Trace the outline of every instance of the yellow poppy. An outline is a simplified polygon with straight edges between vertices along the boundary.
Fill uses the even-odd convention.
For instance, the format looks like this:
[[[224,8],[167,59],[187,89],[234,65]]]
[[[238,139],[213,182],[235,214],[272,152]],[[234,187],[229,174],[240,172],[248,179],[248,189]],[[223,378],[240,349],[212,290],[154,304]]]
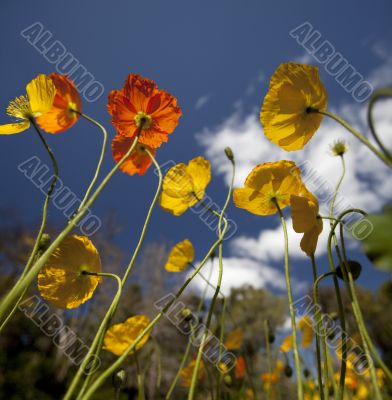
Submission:
[[[41,295],[44,299],[52,303],[59,308],[75,308],[82,304],[91,298],[97,286],[101,281],[100,276],[84,275],[83,272],[88,272],[97,273],[101,272],[101,261],[97,250],[91,241],[86,236],[80,236],[75,235],[65,238],[58,248],[52,253],[47,262],[38,275],[38,288]]]
[[[0,134],[14,134],[22,132],[28,129],[30,125],[30,121],[35,118],[44,114],[50,110],[52,106],[56,92],[55,86],[51,79],[45,75],[41,74],[27,84],[26,88],[27,96],[20,96],[9,102],[9,105],[6,110],[7,114],[17,119],[17,122],[3,125],[0,125]]]
[[[302,333],[302,347],[305,348],[309,347],[311,345],[314,335],[313,325],[313,321],[311,317],[307,316],[303,316],[298,323],[298,329],[300,329]]]
[[[125,322],[116,324],[110,327],[105,334],[103,349],[110,351],[117,356],[121,356],[124,352],[136,339],[146,328],[150,323],[150,319],[144,315],[138,315],[128,318]],[[148,340],[149,336],[147,332],[135,347],[136,350],[140,349]]]
[[[176,244],[172,249],[169,254],[168,260],[165,265],[165,269],[170,272],[182,272],[194,259],[194,249],[192,243],[187,239],[183,241]]]
[[[211,177],[210,162],[202,157],[196,157],[188,163],[188,165],[181,163],[174,166],[169,170],[164,178],[163,185],[163,190],[160,197],[160,204],[163,209],[177,216],[182,215],[188,208],[193,206],[204,197],[205,188],[209,184]]]
[[[295,195],[291,195],[291,212],[293,225],[293,229],[298,233],[304,233],[303,237],[300,244],[301,249],[310,257],[315,253],[319,236],[323,229],[323,224],[322,219],[318,217],[319,209],[317,198],[312,193],[305,189],[301,196]]]
[[[239,327],[228,334],[225,341],[224,342],[224,346],[229,350],[235,350],[240,349],[242,345],[244,340],[244,334],[243,332]]]
[[[290,204],[290,197],[292,194],[299,195],[304,191],[304,186],[301,180],[300,174],[300,170],[293,161],[281,160],[280,161],[261,164],[255,167],[248,176],[245,182],[244,188],[235,189],[233,195],[235,205],[257,215],[270,215],[277,213],[276,201],[282,209]]]
[[[189,388],[191,384],[194,368],[195,368],[196,360],[193,360],[185,367],[180,371],[181,385],[183,387]],[[197,379],[198,381],[202,379],[203,379],[205,371],[204,369],[204,365],[203,361],[201,361],[199,367]]]
[[[317,67],[304,64],[298,64],[290,62],[280,65],[273,74],[270,83],[268,92],[265,97],[260,114],[260,118],[265,134],[271,141],[286,151],[292,151],[301,149],[308,142],[319,127],[323,117],[320,113],[310,112],[311,109],[325,111],[327,106],[327,93],[325,88],[320,80]]]
[[[292,335],[290,335],[285,337],[280,347],[280,350],[285,353],[289,352],[291,349],[293,345],[293,340]]]

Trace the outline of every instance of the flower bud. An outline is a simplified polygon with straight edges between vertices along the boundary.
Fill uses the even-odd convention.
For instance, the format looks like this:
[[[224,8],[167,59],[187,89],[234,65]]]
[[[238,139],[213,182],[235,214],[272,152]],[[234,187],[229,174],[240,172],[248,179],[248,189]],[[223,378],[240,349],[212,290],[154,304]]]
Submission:
[[[291,366],[287,364],[284,369],[284,373],[286,377],[291,378],[293,374],[293,370]]]
[[[181,312],[181,316],[184,320],[188,322],[189,321],[191,320],[193,315],[192,311],[188,308],[184,308]]]
[[[225,150],[224,150],[227,157],[230,161],[233,161],[234,159],[234,155],[231,148],[230,147],[226,147]]]
[[[347,269],[351,272],[353,279],[354,280],[358,279],[361,273],[362,268],[361,264],[356,261],[350,260],[348,260],[346,265],[345,263],[339,265],[336,269],[336,274],[340,279],[344,280],[344,276],[343,269],[347,274]]]
[[[42,253],[46,251],[50,244],[51,243],[51,239],[49,234],[45,233],[43,233],[38,246],[38,252]]]
[[[125,386],[126,380],[126,373],[124,369],[119,369],[113,374],[112,378],[112,382],[113,386],[116,390],[120,390],[121,389]]]

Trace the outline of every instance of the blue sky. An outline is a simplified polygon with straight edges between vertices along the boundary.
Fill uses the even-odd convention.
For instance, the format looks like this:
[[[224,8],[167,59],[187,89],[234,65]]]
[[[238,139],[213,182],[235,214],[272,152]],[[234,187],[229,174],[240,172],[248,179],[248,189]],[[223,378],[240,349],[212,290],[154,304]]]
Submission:
[[[288,33],[307,20],[367,79],[375,84],[391,84],[392,58],[390,18],[392,7],[390,1],[334,1],[322,2],[306,1],[264,2],[253,0],[242,2],[232,0],[187,2],[181,1],[118,1],[114,3],[101,0],[79,2],[71,0],[61,5],[52,1],[29,2],[2,1],[0,32],[3,41],[0,47],[1,71],[0,109],[4,111],[10,99],[25,93],[25,84],[39,73],[51,73],[55,68],[21,36],[20,32],[35,22],[39,22],[103,84],[106,93],[94,103],[84,102],[84,112],[100,121],[108,128],[110,137],[114,135],[106,108],[106,95],[110,90],[121,87],[128,73],[137,73],[155,80],[160,86],[176,96],[183,111],[179,126],[156,156],[161,164],[170,160],[185,162],[198,155],[209,156],[213,166],[213,178],[207,193],[218,205],[224,202],[227,177],[221,150],[230,143],[239,161],[239,184],[254,165],[283,157],[299,161],[310,160],[333,184],[339,172],[338,160],[328,157],[328,145],[338,136],[349,140],[353,150],[347,157],[352,170],[343,193],[349,202],[355,201],[369,211],[378,211],[391,196],[392,183],[382,165],[364,150],[359,149],[350,136],[329,122],[325,122],[318,136],[304,153],[281,153],[269,143],[256,119],[271,75],[279,63],[294,60],[318,64]],[[282,241],[276,217],[258,218],[230,205],[228,215],[238,224],[238,232],[225,249],[227,285],[248,281],[280,291],[282,287]],[[19,209],[23,221],[38,223],[43,196],[16,168],[19,163],[35,155],[49,162],[34,132],[31,130],[19,135],[1,138],[0,179],[3,183],[0,206]],[[114,209],[123,228],[116,241],[124,250],[132,249],[137,239],[148,207],[156,187],[156,176],[150,171],[145,177],[130,177],[121,173],[115,176],[92,209],[95,214],[102,217]],[[58,158],[61,180],[76,193],[82,193],[91,179],[98,157],[101,140],[100,132],[85,121],[81,121],[69,131],[58,135],[45,135]],[[165,240],[174,243],[188,237],[194,244],[199,260],[216,237],[191,211],[179,219],[156,207],[146,241]],[[321,77],[329,92],[329,106],[363,129],[363,108],[320,67]],[[293,272],[300,293],[311,279],[309,261],[294,251]],[[351,255],[361,258],[366,267],[360,282],[373,289],[389,276],[376,271],[354,248]],[[382,131],[392,128],[392,122],[387,113],[392,103],[385,103],[378,110]],[[61,225],[66,221],[60,213],[52,208],[49,218]],[[108,171],[113,165],[110,150],[106,153],[104,171]],[[323,271],[328,268],[323,252],[318,260]],[[1,123],[9,122],[5,112],[1,112]],[[386,178],[378,183],[377,176]]]

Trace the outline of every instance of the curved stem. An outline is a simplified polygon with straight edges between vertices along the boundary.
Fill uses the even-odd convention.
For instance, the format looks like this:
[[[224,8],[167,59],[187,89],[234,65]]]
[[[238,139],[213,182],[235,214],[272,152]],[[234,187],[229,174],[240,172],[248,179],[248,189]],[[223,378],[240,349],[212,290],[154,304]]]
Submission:
[[[376,132],[373,120],[373,108],[376,102],[380,99],[386,97],[392,97],[392,88],[380,88],[373,93],[369,101],[367,113],[367,119],[370,130],[375,140],[380,148],[384,153],[386,157],[390,160],[392,160],[392,155],[390,151],[386,148],[378,136]]]
[[[118,285],[116,294],[110,306],[102,320],[97,332],[89,349],[86,355],[78,369],[63,399],[64,400],[70,400],[83,374],[89,373],[88,374],[90,377],[94,371],[94,366],[95,368],[97,358],[99,355],[100,350],[98,347],[101,337],[103,337],[106,331],[107,327],[109,321],[111,316],[112,310],[116,307],[121,295],[121,279],[117,275],[110,273],[99,273],[83,272],[83,274],[88,275],[107,277],[110,277],[116,280]],[[91,366],[92,371],[86,371],[86,368],[91,361],[93,358],[93,362]]]
[[[387,157],[382,153],[372,144],[360,133],[344,120],[338,116],[328,111],[313,110],[310,112],[316,112],[327,116],[333,119],[339,123],[344,127],[358,139],[364,144],[382,161],[388,166],[392,169],[392,160]]]
[[[26,265],[20,277],[23,278],[29,270],[37,255],[42,237],[46,226],[47,218],[47,212],[50,199],[54,191],[59,175],[59,171],[57,161],[55,157],[53,152],[40,131],[34,119],[32,119],[31,122],[37,133],[49,156],[51,160],[54,173],[51,183],[44,202],[42,214],[41,223],[33,248]],[[17,310],[19,305],[27,291],[27,287],[20,295],[18,299],[10,312],[2,323],[0,327],[0,334],[2,331],[11,319]]]
[[[316,308],[315,312],[316,326],[316,347],[317,365],[318,383],[318,387],[320,395],[320,399],[324,400],[324,395],[322,378],[321,355],[321,340],[325,340],[320,336],[321,328],[321,320],[320,309],[318,301],[318,288],[313,287],[314,292],[313,297],[314,304]],[[312,269],[313,273],[314,285],[317,280],[317,268],[314,255],[311,256]],[[328,374],[325,382],[325,386],[328,386]]]
[[[292,331],[294,361],[295,365],[297,382],[297,395],[298,399],[303,400],[303,394],[302,373],[300,363],[298,345],[297,340],[297,336],[295,315],[295,311],[293,305],[293,298],[291,284],[289,264],[289,260],[288,237],[287,228],[284,216],[277,201],[275,201],[275,204],[279,213],[280,218],[284,235],[285,271],[285,277],[288,297]]]
[[[47,261],[49,257],[70,232],[84,216],[113,176],[120,167],[127,159],[132,152],[136,145],[142,129],[142,125],[141,125],[135,139],[127,153],[124,156],[112,169],[106,176],[98,187],[87,201],[85,205],[74,217],[60,233],[57,237],[39,259],[35,263],[24,277],[20,277],[14,286],[4,298],[0,306],[0,319],[4,317],[10,307],[14,305],[16,301],[24,291],[33,281]]]
[[[102,125],[98,122],[92,118],[76,110],[71,110],[73,111],[96,126],[101,130],[103,135],[103,139],[101,151],[99,160],[96,169],[95,173],[91,182],[87,190],[86,191],[82,201],[78,209],[78,211],[83,208],[94,186],[99,175],[99,174],[102,164],[105,152],[107,140],[107,132],[103,125]]]
[[[188,394],[188,400],[193,400],[195,396],[196,390],[196,385],[198,377],[198,373],[200,366],[201,360],[203,353],[204,346],[206,342],[208,335],[213,313],[215,308],[216,300],[219,294],[223,276],[223,243],[221,242],[218,249],[219,257],[219,269],[218,280],[215,292],[212,299],[207,318],[204,331],[202,337],[201,342],[199,347],[193,372],[192,377],[190,388]],[[224,211],[227,207],[230,200],[233,187],[234,183],[235,173],[235,163],[232,158],[232,177],[230,186],[228,191],[226,200],[219,217],[218,228],[220,238],[222,235],[222,223]]]

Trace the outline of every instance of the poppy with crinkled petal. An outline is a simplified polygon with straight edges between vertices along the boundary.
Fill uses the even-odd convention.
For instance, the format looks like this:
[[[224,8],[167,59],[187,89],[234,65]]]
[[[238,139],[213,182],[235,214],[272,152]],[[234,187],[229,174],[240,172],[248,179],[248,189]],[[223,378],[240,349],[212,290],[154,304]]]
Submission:
[[[265,134],[271,142],[275,143],[281,148],[287,151],[292,151],[302,149],[312,137],[321,124],[323,115],[311,110],[325,111],[327,107],[327,92],[320,79],[317,67],[309,65],[290,62],[290,63],[281,64],[272,75],[268,92],[264,99],[260,114],[260,118]]]
[[[38,276],[38,288],[42,297],[56,306],[60,308],[76,308],[91,298],[96,288],[101,281],[100,276],[86,275],[82,272],[101,273],[101,261],[97,250],[89,238],[83,236],[73,235],[64,239],[57,249],[52,253],[47,262],[41,270]]]
[[[194,249],[192,243],[187,239],[183,241],[176,244],[172,249],[169,254],[167,261],[165,265],[165,269],[170,272],[180,272],[184,271],[187,266],[194,260]]]
[[[45,114],[51,109],[56,91],[53,81],[47,76],[42,73],[27,84],[26,89],[27,96],[20,96],[9,102],[9,105],[6,110],[7,114],[17,119],[17,122],[1,125],[0,126],[0,135],[6,135],[19,133],[27,130],[30,126],[31,120]]]
[[[211,170],[209,161],[201,157],[196,157],[189,162],[188,165],[181,163],[174,166],[168,171],[163,181],[163,190],[160,197],[160,204],[163,209],[177,216],[182,215],[186,210],[203,199],[205,190],[211,179]]]
[[[233,195],[235,205],[257,215],[269,215],[274,214],[278,211],[276,205],[276,201],[281,209],[290,205],[290,196],[293,194],[299,194],[305,189],[300,176],[300,170],[293,161],[281,160],[280,161],[261,164],[255,167],[248,176],[245,182],[244,188],[235,189]]]
[[[177,105],[177,99],[166,91],[158,88],[155,82],[136,74],[130,74],[121,90],[114,90],[109,93],[108,104],[108,111],[112,117],[112,122],[118,133],[131,138],[135,138],[139,130],[142,126],[142,130],[140,134],[139,141],[153,148],[159,148],[163,142],[168,142],[168,135],[173,132],[177,125],[182,113],[181,109]]]
[[[150,152],[152,156],[155,156],[156,151],[150,147],[146,145],[141,143],[137,143],[134,149],[130,155],[123,163],[120,167],[122,171],[132,176],[136,174],[140,175],[144,175],[152,163],[152,159],[146,151],[146,149]],[[117,134],[114,138],[112,142],[112,154],[114,159],[117,163],[123,158],[130,148],[134,142],[135,138],[126,137],[119,134]]]
[[[74,125],[80,116],[75,111],[81,112],[82,106],[80,95],[73,81],[68,76],[55,73],[51,73],[49,77],[54,83],[56,90],[56,94],[51,108],[48,112],[41,116],[37,117],[37,122],[42,129],[50,133],[59,133],[68,129]]]

